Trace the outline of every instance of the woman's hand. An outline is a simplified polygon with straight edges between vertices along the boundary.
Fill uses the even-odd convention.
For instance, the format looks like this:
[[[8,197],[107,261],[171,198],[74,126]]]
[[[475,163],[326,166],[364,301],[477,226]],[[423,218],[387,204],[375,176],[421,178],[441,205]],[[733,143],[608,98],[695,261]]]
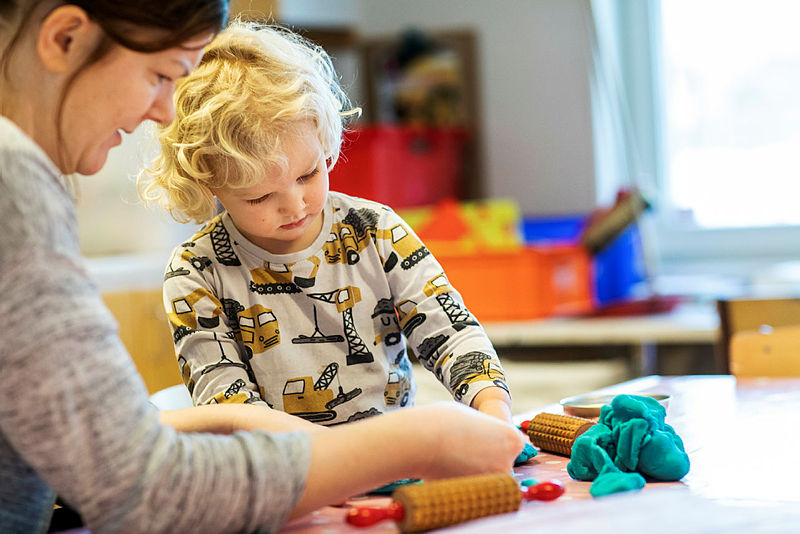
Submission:
[[[457,403],[437,403],[417,409],[415,426],[420,436],[427,436],[434,441],[429,447],[428,463],[422,466],[421,478],[437,478],[499,472],[508,472],[525,444],[525,438],[513,424],[495,416],[490,416]]]
[[[313,433],[327,430],[327,428],[310,422],[303,419],[265,406],[250,404],[210,404],[181,409],[162,411],[160,415],[161,422],[170,426],[181,432],[206,432],[228,434],[242,430],[246,431],[261,430],[276,432],[282,432],[303,431]]]

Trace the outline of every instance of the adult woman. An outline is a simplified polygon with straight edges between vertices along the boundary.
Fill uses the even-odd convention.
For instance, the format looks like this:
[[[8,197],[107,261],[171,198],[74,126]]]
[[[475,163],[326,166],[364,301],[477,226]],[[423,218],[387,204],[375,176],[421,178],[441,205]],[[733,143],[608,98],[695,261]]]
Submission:
[[[101,168],[110,149],[144,120],[171,121],[173,81],[195,67],[204,46],[225,21],[226,0],[144,0],[136,3],[80,0],[67,4],[54,0],[0,1],[0,212],[4,228],[0,248],[0,296],[0,465],[0,531],[31,532],[45,527],[56,491],[79,512],[92,531],[178,532],[271,530],[288,518],[390,480],[409,476],[432,477],[506,470],[523,445],[519,434],[510,426],[465,408],[440,406],[410,410],[322,432],[269,433],[258,431],[221,435],[181,433],[161,424],[131,361],[117,337],[116,328],[84,268],[77,247],[74,206],[63,180],[64,173],[92,174]],[[166,416],[169,422],[183,431],[230,431],[239,427],[288,429],[265,410],[217,406]],[[448,435],[459,448],[457,455],[449,451]],[[359,454],[368,444],[373,455]]]

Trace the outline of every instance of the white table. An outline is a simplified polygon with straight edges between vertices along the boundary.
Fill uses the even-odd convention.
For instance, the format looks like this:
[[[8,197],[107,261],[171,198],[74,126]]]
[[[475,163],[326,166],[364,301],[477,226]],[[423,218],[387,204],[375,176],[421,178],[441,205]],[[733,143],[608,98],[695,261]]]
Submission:
[[[486,323],[482,324],[492,342],[499,347],[589,346],[608,345],[627,345],[633,348],[638,374],[647,375],[656,373],[657,346],[673,344],[713,344],[717,341],[719,322],[713,303],[686,303],[678,306],[669,313],[619,317],[558,317],[525,321]]]

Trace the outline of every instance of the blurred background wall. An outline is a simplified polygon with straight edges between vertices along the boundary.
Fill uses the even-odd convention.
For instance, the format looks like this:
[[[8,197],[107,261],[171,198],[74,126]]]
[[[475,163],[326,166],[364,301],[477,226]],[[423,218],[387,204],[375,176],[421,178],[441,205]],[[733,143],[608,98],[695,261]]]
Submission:
[[[329,47],[346,86],[357,105],[365,99],[364,72],[359,70],[358,47],[354,39],[395,36],[411,27],[427,30],[467,29],[474,34],[477,45],[474,56],[481,166],[479,180],[486,196],[516,198],[525,214],[587,213],[597,205],[594,166],[589,81],[590,46],[587,35],[586,4],[583,0],[492,1],[476,0],[442,0],[435,2],[420,0],[282,0],[278,2],[238,2],[239,6],[276,10],[278,21],[301,30],[328,30]],[[194,229],[172,223],[168,215],[144,208],[138,203],[132,178],[153,153],[152,144],[148,144],[153,127],[144,126],[111,153],[108,164],[97,177],[79,177],[81,238],[85,253],[91,256],[132,253],[162,253]],[[343,45],[337,45],[336,35],[350,35]]]

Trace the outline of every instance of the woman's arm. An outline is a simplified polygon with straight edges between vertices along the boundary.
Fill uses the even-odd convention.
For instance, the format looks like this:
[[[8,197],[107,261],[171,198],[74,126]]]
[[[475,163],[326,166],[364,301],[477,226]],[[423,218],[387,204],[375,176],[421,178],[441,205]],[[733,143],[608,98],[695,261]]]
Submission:
[[[513,427],[456,403],[440,403],[430,406],[400,410],[362,421],[333,428],[323,427],[285,413],[252,405],[207,405],[161,412],[161,421],[183,432],[205,432],[230,433],[240,430],[265,430],[274,432],[305,431],[312,435],[312,458],[304,492],[291,517],[298,517],[322,506],[345,499],[396,479],[414,477],[431,479],[463,475],[507,471],[524,443],[522,434]],[[493,400],[487,394],[485,403]]]
[[[403,478],[433,479],[484,473],[508,472],[525,443],[522,433],[512,426],[455,402],[449,402],[399,410],[350,424],[338,426],[312,436],[312,453],[311,464],[304,491],[291,516],[298,517],[327,504],[334,503],[392,481]]]
[[[305,431],[309,433],[313,433],[327,430],[327,428],[310,422],[298,417],[262,406],[249,404],[213,404],[181,409],[162,411],[159,417],[162,423],[171,426],[180,432],[206,432],[228,434],[241,430],[247,431],[260,430],[280,432]]]

